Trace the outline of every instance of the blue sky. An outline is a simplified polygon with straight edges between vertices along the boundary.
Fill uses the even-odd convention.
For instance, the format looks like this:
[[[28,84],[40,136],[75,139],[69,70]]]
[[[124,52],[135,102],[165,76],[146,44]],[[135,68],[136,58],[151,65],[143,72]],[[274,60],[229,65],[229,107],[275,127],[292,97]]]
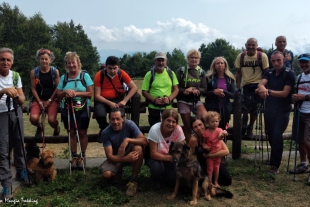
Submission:
[[[208,44],[218,38],[223,38],[239,49],[243,46],[248,38],[253,37],[257,38],[259,46],[269,48],[277,36],[286,35],[288,44],[287,48],[292,50],[296,54],[310,51],[310,32],[309,15],[310,7],[305,0],[258,0],[152,0],[87,0],[54,0],[50,1],[34,0],[25,1],[21,0],[8,0],[11,7],[17,6],[25,16],[30,17],[36,13],[41,13],[47,24],[55,24],[59,21],[68,23],[71,19],[77,24],[81,24],[88,36],[99,50],[120,50],[125,52],[138,51],[150,52],[154,50],[159,51],[171,51],[175,48],[180,49],[185,53],[190,49],[199,48],[202,43]]]

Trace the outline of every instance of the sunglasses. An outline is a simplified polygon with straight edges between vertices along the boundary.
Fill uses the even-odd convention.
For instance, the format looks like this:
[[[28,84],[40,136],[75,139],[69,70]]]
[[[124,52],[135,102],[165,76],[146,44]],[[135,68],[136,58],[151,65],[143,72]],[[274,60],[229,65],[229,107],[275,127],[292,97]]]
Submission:
[[[40,56],[42,54],[46,54],[50,55],[51,54],[50,50],[46,49],[41,49],[39,52]]]
[[[310,58],[310,54],[308,53],[304,53],[306,54],[302,54],[298,56],[298,59],[305,57]]]

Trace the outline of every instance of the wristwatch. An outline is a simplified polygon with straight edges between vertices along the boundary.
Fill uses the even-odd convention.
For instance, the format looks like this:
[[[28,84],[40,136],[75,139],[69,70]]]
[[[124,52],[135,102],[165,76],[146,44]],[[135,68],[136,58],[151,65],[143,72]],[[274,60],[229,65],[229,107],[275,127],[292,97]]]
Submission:
[[[268,89],[268,94],[271,95],[271,89]]]
[[[49,102],[52,102],[52,99],[48,99]]]
[[[305,101],[308,101],[309,99],[309,95],[305,95]]]

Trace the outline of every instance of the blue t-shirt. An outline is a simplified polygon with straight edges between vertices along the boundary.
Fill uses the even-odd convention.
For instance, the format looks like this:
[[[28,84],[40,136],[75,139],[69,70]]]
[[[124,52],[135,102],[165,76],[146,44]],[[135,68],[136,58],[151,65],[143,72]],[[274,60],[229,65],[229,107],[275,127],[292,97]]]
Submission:
[[[263,79],[267,79],[268,81],[267,85],[269,89],[277,91],[281,91],[283,90],[285,86],[290,86],[291,90],[288,96],[284,98],[279,97],[275,97],[271,95],[270,95],[266,98],[265,107],[265,111],[290,111],[291,109],[291,99],[295,83],[296,76],[294,71],[287,68],[283,67],[280,72],[280,73],[277,77],[276,75],[276,71],[273,69],[269,69],[264,73],[263,78]]]
[[[105,147],[112,146],[113,151],[113,155],[117,155],[118,154],[118,150],[120,146],[125,138],[135,138],[142,133],[135,123],[133,121],[129,120],[125,120],[123,123],[123,126],[121,130],[119,131],[115,131],[110,125],[103,130],[101,134],[101,137],[103,142],[103,146]],[[129,146],[129,144],[126,148],[126,151]]]
[[[65,87],[63,87],[63,83],[65,75],[62,75],[60,79],[59,83],[57,87],[57,89],[62,91],[67,90],[69,89],[74,90],[78,92],[86,92],[86,88],[83,85],[81,81],[71,81],[74,80],[79,80],[81,71],[78,76],[75,78],[74,79],[68,78],[68,82],[66,83]],[[84,79],[87,87],[93,85],[93,82],[88,73],[85,73],[84,75]],[[81,100],[81,97],[74,97],[73,100]],[[90,106],[90,101],[88,98],[88,106]]]

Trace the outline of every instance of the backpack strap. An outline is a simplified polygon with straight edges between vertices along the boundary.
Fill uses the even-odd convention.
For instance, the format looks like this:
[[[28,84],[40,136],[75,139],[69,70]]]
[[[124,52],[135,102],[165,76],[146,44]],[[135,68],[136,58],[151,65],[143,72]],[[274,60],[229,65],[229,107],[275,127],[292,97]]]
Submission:
[[[54,66],[50,66],[51,73],[53,82],[53,88],[55,88],[55,84],[56,74],[56,68]]]
[[[19,73],[15,71],[12,71],[12,75],[13,83],[14,88],[17,88],[17,86],[19,78]]]
[[[149,86],[149,90],[148,90],[149,92],[152,86],[152,84],[155,78],[155,65],[153,65],[150,70],[151,72],[151,76]],[[171,69],[167,66],[166,65],[166,70],[171,80],[172,84],[173,87],[173,74]]]
[[[106,69],[102,69],[100,72],[100,84],[101,88],[104,81],[104,76],[107,75]],[[122,76],[122,70],[120,69],[118,69],[118,76],[121,84],[123,85],[124,82]]]
[[[244,68],[244,58],[246,54],[246,51],[244,51],[241,53],[240,60],[240,70],[243,66]]]

